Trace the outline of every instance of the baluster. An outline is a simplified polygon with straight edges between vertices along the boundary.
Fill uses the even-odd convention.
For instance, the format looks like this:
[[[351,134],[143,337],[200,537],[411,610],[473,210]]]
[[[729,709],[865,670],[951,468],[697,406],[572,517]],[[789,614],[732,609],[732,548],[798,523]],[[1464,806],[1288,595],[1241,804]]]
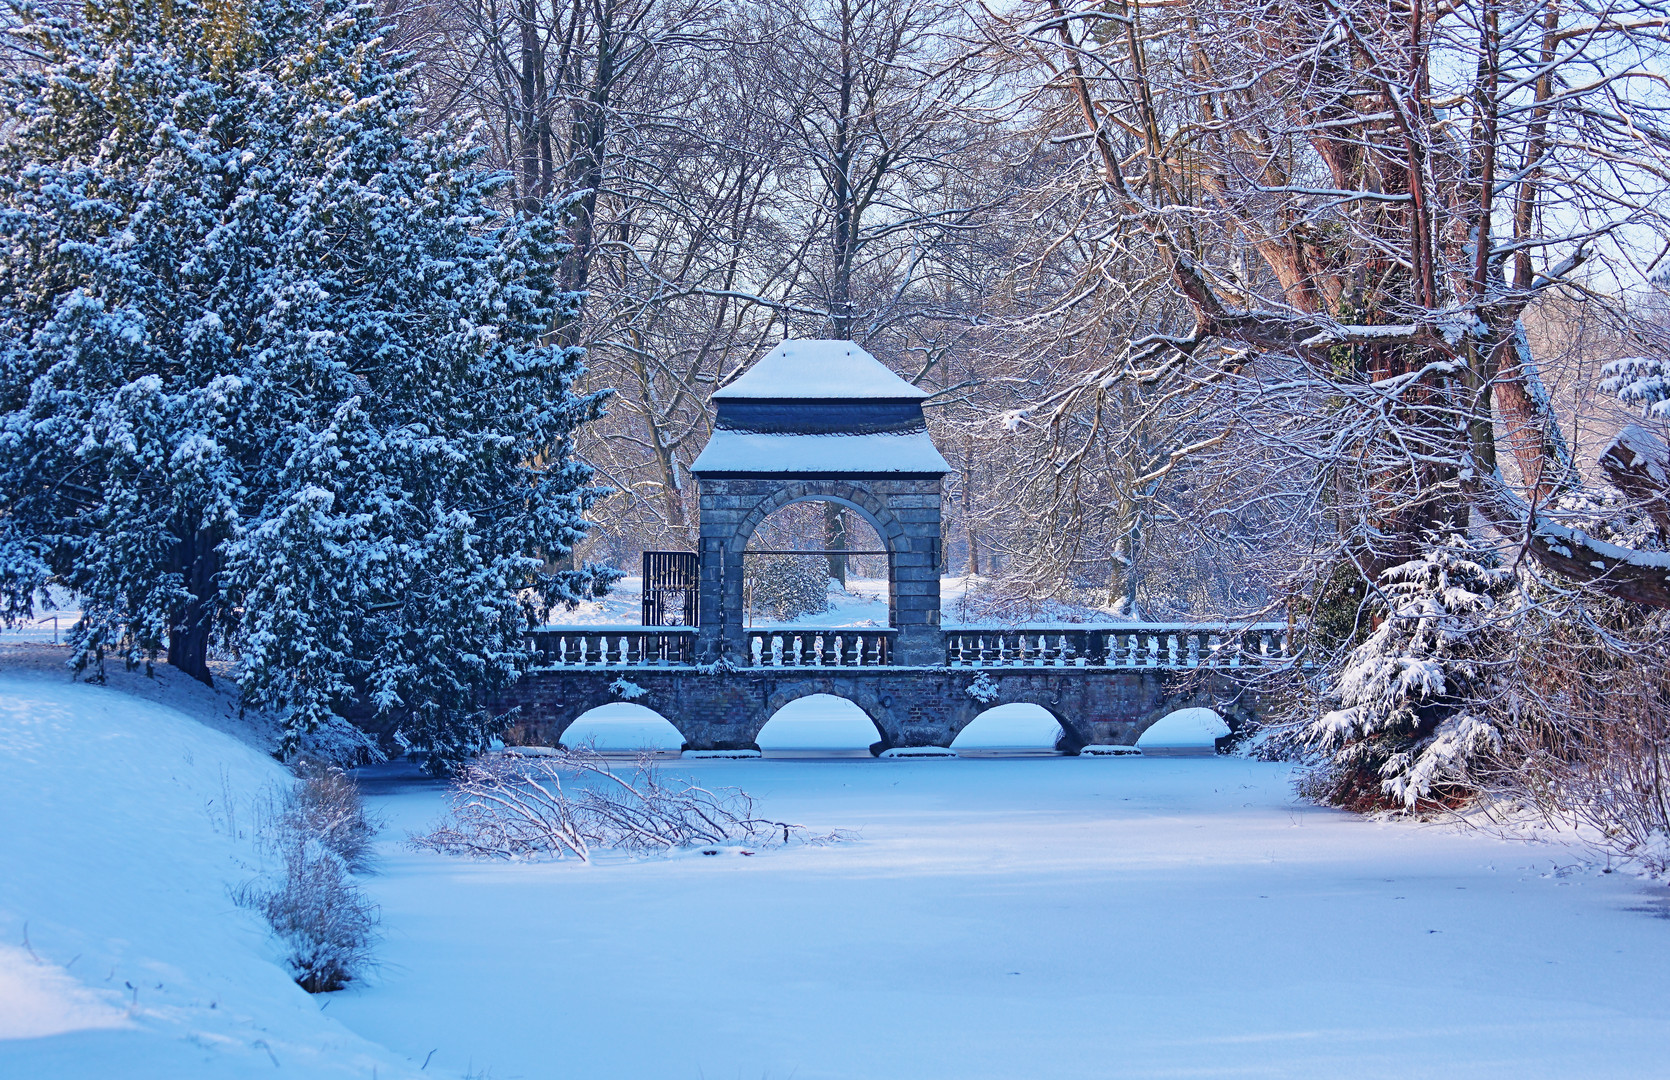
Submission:
[[[838,662],[837,639],[833,632],[820,635],[819,663],[823,666],[835,666]]]
[[[1185,663],[1187,667],[1199,667],[1201,660],[1201,634],[1193,632],[1184,635]]]

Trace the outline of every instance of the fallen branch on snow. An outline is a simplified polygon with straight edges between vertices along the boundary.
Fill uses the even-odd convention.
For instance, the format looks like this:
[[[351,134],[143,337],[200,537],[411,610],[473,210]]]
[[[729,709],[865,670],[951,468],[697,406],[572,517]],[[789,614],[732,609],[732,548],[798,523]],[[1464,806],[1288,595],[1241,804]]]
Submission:
[[[757,816],[751,796],[738,790],[708,790],[685,778],[663,776],[648,756],[640,756],[628,774],[616,773],[600,755],[585,749],[563,750],[552,756],[489,755],[473,760],[460,770],[452,784],[450,817],[427,833],[411,835],[415,847],[449,854],[512,859],[574,856],[587,861],[594,848],[644,854],[732,842],[757,844],[826,843],[846,838],[841,834],[808,835],[803,826]]]

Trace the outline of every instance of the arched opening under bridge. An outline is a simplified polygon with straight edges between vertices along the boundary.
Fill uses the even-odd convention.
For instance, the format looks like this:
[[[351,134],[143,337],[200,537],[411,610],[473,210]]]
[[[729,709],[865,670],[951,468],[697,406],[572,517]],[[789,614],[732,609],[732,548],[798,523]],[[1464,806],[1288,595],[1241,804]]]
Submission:
[[[560,744],[565,747],[589,746],[602,752],[630,752],[644,750],[663,752],[678,752],[685,741],[676,727],[659,713],[647,707],[630,702],[612,702],[591,709],[580,715],[562,734]]]
[[[1140,736],[1136,745],[1146,752],[1169,753],[1215,753],[1215,741],[1230,734],[1230,728],[1216,710],[1203,707],[1194,707],[1174,711],[1161,718]]]
[[[1028,703],[1008,703],[984,710],[960,731],[950,746],[960,754],[973,753],[1015,754],[1020,753],[1056,753],[1063,731],[1061,723],[1049,710],[1040,705]]]
[[[826,754],[871,757],[870,747],[883,737],[879,728],[860,706],[847,699],[827,693],[816,693],[791,700],[776,710],[761,729],[755,740],[765,756],[814,756]]]

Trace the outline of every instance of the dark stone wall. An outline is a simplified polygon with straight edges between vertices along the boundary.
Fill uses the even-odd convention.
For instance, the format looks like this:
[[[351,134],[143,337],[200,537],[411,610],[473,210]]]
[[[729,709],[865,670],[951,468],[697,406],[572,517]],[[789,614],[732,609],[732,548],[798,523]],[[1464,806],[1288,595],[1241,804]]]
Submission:
[[[939,627],[939,552],[941,521],[941,482],[938,476],[901,476],[870,479],[840,478],[702,478],[700,482],[702,571],[698,655],[705,663],[741,653],[745,637],[743,601],[743,554],[750,536],[770,514],[795,501],[833,500],[854,508],[873,525],[890,554],[892,619],[898,634],[893,653],[896,664],[919,665],[942,662],[945,654]]]
[[[499,705],[520,707],[519,722],[535,741],[552,746],[581,713],[618,699],[609,685],[622,677],[648,692],[634,701],[663,715],[683,734],[686,749],[757,749],[756,735],[777,710],[797,698],[823,693],[851,700],[871,718],[881,735],[874,751],[900,746],[947,746],[980,713],[999,704],[1028,703],[1046,708],[1063,726],[1062,751],[1075,752],[1084,745],[1131,745],[1153,724],[1175,709],[1202,706],[1216,709],[1235,728],[1255,714],[1256,702],[1237,685],[1217,673],[1152,669],[1022,668],[785,668],[705,671],[691,668],[627,668],[546,670],[529,673],[504,696]],[[983,676],[996,693],[984,702],[969,692]]]

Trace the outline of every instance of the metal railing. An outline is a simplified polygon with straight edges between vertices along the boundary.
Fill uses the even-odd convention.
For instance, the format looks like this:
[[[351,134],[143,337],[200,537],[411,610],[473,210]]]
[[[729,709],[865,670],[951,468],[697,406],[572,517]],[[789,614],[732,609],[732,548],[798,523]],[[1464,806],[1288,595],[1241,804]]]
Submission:
[[[836,628],[760,628],[747,630],[744,652],[744,667],[885,667],[892,663],[893,642],[898,630],[886,628],[840,627]]]
[[[1149,625],[1090,627],[1079,625],[1039,626],[963,626],[944,630],[948,667],[1054,667],[1189,668],[1201,666],[1231,667],[1280,661],[1291,655],[1286,624],[1265,623],[1239,626]]]
[[[541,667],[665,666],[693,664],[695,660],[695,627],[622,626],[544,627],[530,632],[529,641]]]

